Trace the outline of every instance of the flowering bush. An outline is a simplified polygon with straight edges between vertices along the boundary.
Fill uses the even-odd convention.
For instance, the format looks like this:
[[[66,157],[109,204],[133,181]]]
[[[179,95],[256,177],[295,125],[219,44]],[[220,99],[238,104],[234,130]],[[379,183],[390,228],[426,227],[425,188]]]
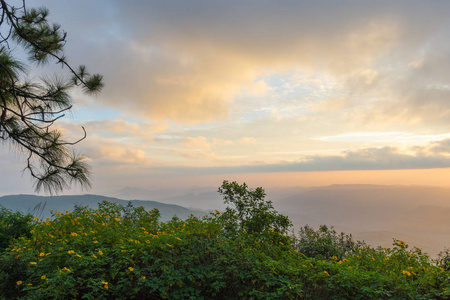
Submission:
[[[382,299],[387,298],[408,299],[445,299],[450,297],[450,273],[437,265],[418,249],[409,250],[404,242],[396,241],[392,249],[362,247],[338,257],[323,258],[309,257],[295,249],[295,243],[286,243],[287,233],[272,227],[260,227],[249,211],[246,219],[262,230],[248,231],[245,226],[230,233],[229,229],[246,223],[234,223],[237,219],[230,215],[225,218],[217,211],[203,218],[191,217],[183,221],[176,217],[165,223],[158,221],[159,213],[129,206],[125,207],[104,201],[97,209],[78,207],[73,212],[55,213],[52,220],[41,220],[31,224],[30,236],[16,238],[0,256],[0,299],[181,299]],[[269,218],[279,216],[266,205]]]

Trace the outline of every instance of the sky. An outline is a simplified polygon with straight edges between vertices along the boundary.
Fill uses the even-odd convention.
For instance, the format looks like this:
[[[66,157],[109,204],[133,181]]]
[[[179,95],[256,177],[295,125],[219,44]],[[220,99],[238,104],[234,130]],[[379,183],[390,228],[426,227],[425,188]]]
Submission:
[[[66,55],[72,65],[86,64],[90,71],[104,75],[105,86],[101,94],[94,97],[73,90],[75,105],[70,115],[57,124],[69,139],[75,140],[83,134],[81,126],[86,128],[88,135],[75,149],[88,157],[93,171],[93,188],[87,192],[100,193],[128,186],[150,189],[175,186],[219,186],[223,180],[234,180],[260,186],[311,186],[348,183],[450,185],[450,105],[450,1],[334,1],[268,1],[199,1],[140,1],[98,0],[94,1],[28,0],[27,6],[47,6],[50,11],[50,20],[60,23],[67,34]],[[23,170],[25,158],[7,143],[0,146],[0,194],[33,192],[33,180]],[[50,65],[39,71],[69,75],[66,70]]]

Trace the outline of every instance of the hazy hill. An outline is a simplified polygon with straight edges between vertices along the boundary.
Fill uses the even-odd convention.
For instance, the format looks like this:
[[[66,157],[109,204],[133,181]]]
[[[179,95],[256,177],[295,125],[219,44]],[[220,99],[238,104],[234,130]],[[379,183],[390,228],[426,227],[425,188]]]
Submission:
[[[14,211],[19,210],[23,212],[29,212],[36,216],[44,219],[51,216],[50,211],[51,210],[62,212],[66,210],[73,210],[74,205],[88,205],[93,208],[96,208],[98,203],[104,200],[111,202],[116,202],[125,206],[127,205],[129,201],[116,198],[97,195],[69,195],[45,197],[46,196],[24,195],[10,195],[6,196],[0,197],[0,204],[9,209]],[[150,201],[132,200],[131,202],[135,207],[142,206],[147,210],[156,208],[160,211],[162,220],[169,220],[174,214],[183,219],[187,218],[191,214],[198,216],[205,215],[205,211],[190,209],[177,205],[167,204],[154,201]]]
[[[446,247],[450,247],[450,189],[437,187],[415,186],[388,186],[366,185],[333,185],[335,186],[319,187],[306,189],[302,192],[280,199],[275,200],[275,207],[289,216],[297,228],[306,224],[316,227],[321,224],[333,225],[336,229],[351,233],[356,237],[373,245],[392,246],[392,238],[403,239],[410,244],[422,248],[434,256]]]
[[[216,187],[200,187],[180,188],[152,189],[152,190],[130,187],[126,187],[111,194],[114,196],[123,199],[130,199],[151,200],[169,204],[174,204],[186,207],[199,208],[203,210],[208,210],[223,209],[226,207],[223,202],[222,198],[218,192]]]

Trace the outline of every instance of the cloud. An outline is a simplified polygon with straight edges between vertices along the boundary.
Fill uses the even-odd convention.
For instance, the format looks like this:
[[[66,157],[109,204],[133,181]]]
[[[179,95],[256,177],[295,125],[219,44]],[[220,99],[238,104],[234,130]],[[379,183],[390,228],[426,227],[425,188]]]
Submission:
[[[330,0],[305,2],[289,1],[262,1],[255,5],[251,2],[234,1],[216,2],[192,1],[186,2],[154,1],[139,1],[132,5],[117,1],[73,5],[70,18],[63,25],[69,32],[78,32],[67,48],[70,56],[84,62],[94,70],[105,74],[106,87],[97,102],[151,119],[172,120],[191,123],[226,119],[230,112],[230,105],[245,93],[262,96],[271,92],[271,86],[267,79],[276,74],[288,77],[297,71],[322,74],[333,77],[341,86],[331,97],[343,99],[344,109],[358,109],[359,122],[389,119],[406,123],[413,122],[448,120],[447,92],[430,87],[426,80],[440,84],[446,83],[450,73],[446,58],[449,54],[449,21],[445,14],[450,8],[450,2],[434,2],[432,6],[422,1],[385,1],[367,2]],[[51,9],[55,9],[55,18],[68,8],[56,1],[44,1]],[[81,55],[87,48],[91,49],[87,58]],[[96,20],[93,27],[88,20]],[[277,102],[283,94],[276,94]],[[87,21],[80,24],[78,17]]]
[[[334,136],[326,136],[315,138],[317,140],[328,142],[375,142],[396,143],[394,144],[401,143],[405,145],[416,143],[428,143],[432,141],[441,140],[450,137],[450,134],[426,135],[416,135],[411,133],[401,132],[352,132],[350,133],[341,134]]]
[[[436,167],[448,165],[448,141],[437,141],[448,137],[450,130],[450,59],[450,20],[447,16],[450,6],[448,1],[382,1],[363,2],[356,0],[295,1],[291,0],[263,1],[137,1],[132,4],[119,0],[77,1],[68,3],[54,0],[30,1],[29,6],[41,3],[49,7],[52,19],[59,22],[68,33],[66,51],[72,65],[86,64],[91,72],[98,72],[104,75],[106,85],[103,92],[95,98],[74,92],[74,100],[80,105],[79,122],[64,118],[60,125],[70,142],[83,136],[81,125],[86,127],[89,136],[76,147],[92,158],[94,167],[104,177],[115,168],[134,178],[168,172],[195,173],[307,171],[382,169]]]
[[[438,154],[447,156],[450,155],[450,139],[444,139],[444,140],[431,143],[430,146],[430,152]]]
[[[244,144],[254,144],[258,141],[255,138],[251,137],[244,137],[239,139],[239,143]]]
[[[197,150],[202,150],[207,151],[211,149],[211,147],[206,138],[202,136],[195,138],[188,137],[183,141],[183,145],[187,148]]]
[[[102,139],[100,145],[97,145],[86,153],[92,161],[94,161],[96,166],[107,165],[113,165],[119,169],[125,167],[135,169],[151,166],[155,160],[147,155],[146,151],[135,146],[125,143]],[[93,140],[100,140],[94,136]]]
[[[295,161],[289,161],[278,163],[267,163],[262,162],[251,164],[234,166],[202,167],[162,167],[168,172],[173,172],[179,174],[190,174],[195,175],[218,174],[259,173],[282,172],[306,172],[329,171],[372,170],[397,170],[420,169],[446,168],[450,167],[450,139],[443,139],[445,140],[431,142],[425,145],[403,147],[389,147],[365,148],[354,150],[343,151],[338,154],[333,154],[305,155]]]

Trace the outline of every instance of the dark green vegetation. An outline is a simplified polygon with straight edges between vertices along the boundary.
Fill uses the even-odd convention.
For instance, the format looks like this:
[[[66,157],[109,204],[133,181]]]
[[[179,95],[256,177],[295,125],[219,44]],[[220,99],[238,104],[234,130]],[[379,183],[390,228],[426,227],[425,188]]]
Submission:
[[[160,222],[158,210],[149,211],[145,209],[102,202],[96,210],[78,205],[72,212],[56,213],[50,221],[32,220],[29,235],[14,239],[0,256],[0,298],[52,299],[57,297],[63,299],[160,299],[355,299],[448,299],[450,295],[450,271],[448,252],[438,261],[433,261],[418,249],[409,250],[404,242],[395,240],[392,248],[371,248],[325,226],[316,231],[305,226],[296,237],[289,235],[290,220],[274,210],[271,202],[264,200],[265,194],[261,188],[251,190],[245,185],[225,181],[219,190],[230,207],[222,214],[217,211],[201,218],[193,216],[185,220],[175,217],[168,222]],[[16,214],[17,221],[28,217]],[[2,211],[2,216],[11,215],[6,211]]]
[[[68,64],[63,52],[67,33],[62,30],[58,24],[50,23],[47,18],[49,13],[47,8],[35,8],[27,9],[23,0],[9,5],[5,0],[0,0],[0,140],[11,143],[17,148],[25,153],[27,170],[35,180],[37,190],[43,189],[50,192],[58,192],[68,187],[73,182],[90,187],[89,168],[83,156],[71,151],[70,147],[86,137],[86,133],[83,127],[83,136],[77,141],[69,142],[64,140],[60,130],[55,129],[55,122],[72,109],[73,101],[70,92],[75,86],[80,86],[85,93],[92,94],[100,91],[103,87],[102,76],[97,74],[90,75],[85,66],[74,69]],[[37,66],[42,66],[52,61],[69,70],[71,78],[66,78],[54,76],[47,76],[37,79],[28,79],[31,66],[18,59],[15,52],[25,51],[28,55],[28,62]]]

